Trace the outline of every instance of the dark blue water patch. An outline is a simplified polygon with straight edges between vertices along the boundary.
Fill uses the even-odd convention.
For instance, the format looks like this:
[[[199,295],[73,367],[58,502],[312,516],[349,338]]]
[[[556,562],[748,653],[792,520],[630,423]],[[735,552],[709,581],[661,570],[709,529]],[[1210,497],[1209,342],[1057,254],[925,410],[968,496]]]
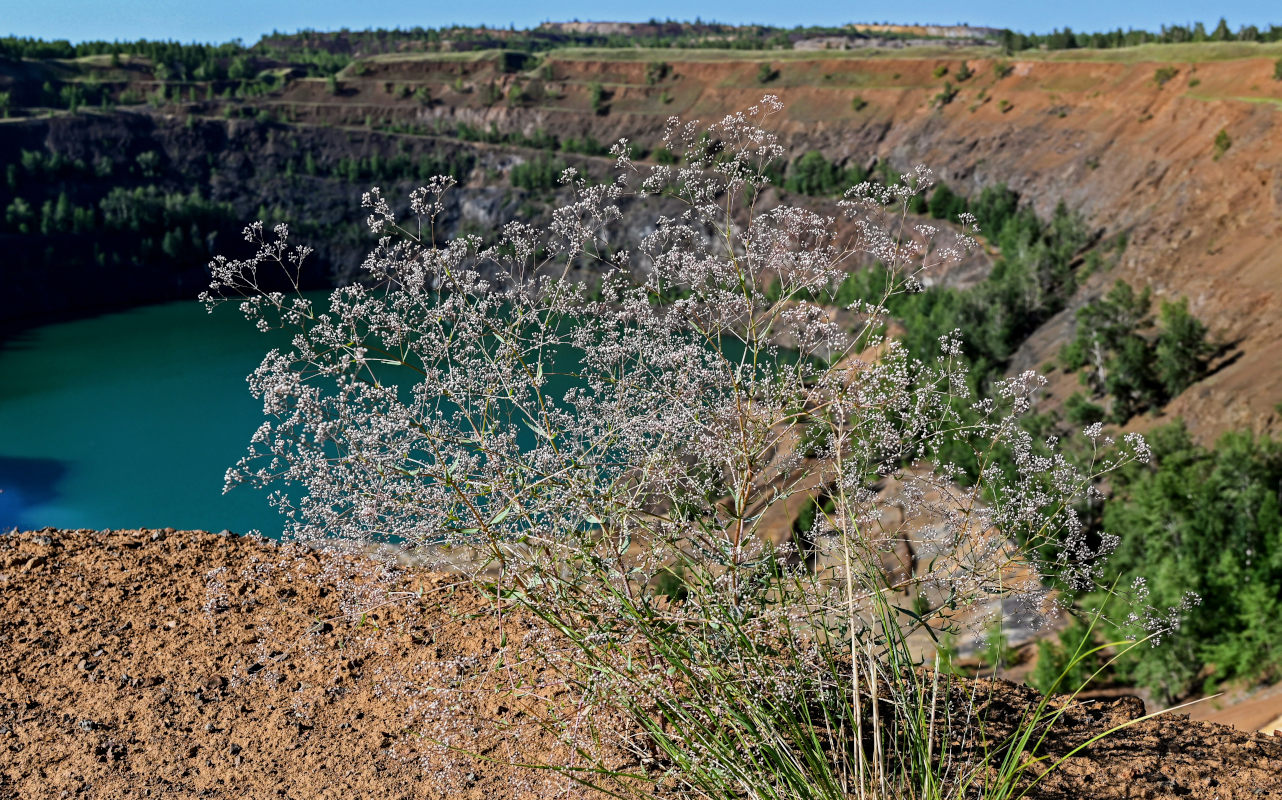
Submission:
[[[28,516],[28,510],[35,507],[57,503],[59,493],[59,485],[67,473],[67,465],[55,459],[12,457],[0,455],[0,531],[7,531],[14,528],[25,529],[37,527]]]

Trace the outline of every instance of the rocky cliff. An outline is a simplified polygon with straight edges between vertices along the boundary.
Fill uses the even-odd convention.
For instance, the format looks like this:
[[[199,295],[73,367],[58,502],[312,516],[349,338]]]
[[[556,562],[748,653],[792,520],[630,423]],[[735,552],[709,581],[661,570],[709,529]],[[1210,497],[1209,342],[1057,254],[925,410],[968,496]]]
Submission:
[[[1125,234],[1130,244],[1117,267],[1086,282],[1071,307],[1033,336],[1016,357],[1011,369],[1037,367],[1052,359],[1071,323],[1072,310],[1119,279],[1152,288],[1158,297],[1188,296],[1192,310],[1228,348],[1212,373],[1168,406],[1206,436],[1230,428],[1279,429],[1282,364],[1282,257],[1273,245],[1282,233],[1282,143],[1277,131],[1282,82],[1274,79],[1274,46],[1178,49],[1179,61],[1151,61],[1177,52],[1155,48],[1008,59],[982,49],[867,56],[801,51],[748,55],[716,51],[557,51],[535,60],[490,53],[390,54],[355,61],[333,80],[289,78],[263,94],[238,100],[194,99],[196,92],[124,111],[65,114],[0,122],[0,155],[10,163],[18,150],[40,148],[90,162],[104,154],[123,164],[149,150],[162,153],[161,181],[175,191],[196,186],[246,219],[261,208],[296,221],[321,249],[317,282],[349,268],[366,243],[355,226],[358,191],[369,183],[409,188],[413,175],[380,176],[351,169],[345,159],[437,158],[466,166],[466,185],[451,213],[455,231],[538,211],[537,194],[513,187],[507,177],[512,166],[544,156],[540,141],[608,142],[623,136],[653,151],[669,115],[710,119],[744,108],[770,92],[787,105],[777,128],[795,156],[812,149],[845,164],[929,165],[952,187],[967,194],[1005,182],[1045,216],[1060,202],[1083,214],[1101,238]],[[64,293],[116,303],[186,295],[202,281],[201,262],[123,276],[67,265]],[[43,287],[49,274],[6,268],[10,311],[57,312]],[[7,253],[48,244],[3,233]],[[593,164],[592,147],[557,157]]]

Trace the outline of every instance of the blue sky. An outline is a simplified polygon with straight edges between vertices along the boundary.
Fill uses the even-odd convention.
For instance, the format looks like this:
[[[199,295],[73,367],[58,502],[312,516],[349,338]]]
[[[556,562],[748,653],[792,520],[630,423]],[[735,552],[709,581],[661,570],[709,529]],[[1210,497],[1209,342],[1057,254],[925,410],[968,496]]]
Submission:
[[[562,0],[540,3],[517,0],[407,3],[388,0],[210,0],[0,0],[0,34],[81,40],[146,38],[220,42],[238,38],[252,44],[262,33],[279,30],[430,26],[454,23],[528,27],[547,20],[634,20],[650,18],[702,19],[741,23],[754,22],[785,26],[871,21],[956,23],[963,22],[1037,33],[1068,25],[1077,31],[1133,27],[1155,29],[1163,23],[1215,22],[1223,14],[1235,30],[1240,24],[1282,23],[1282,9],[1277,0],[1195,0],[1081,0],[1055,3],[1002,0],[971,0],[967,2],[872,0],[865,2],[786,2],[759,0],[646,0]]]

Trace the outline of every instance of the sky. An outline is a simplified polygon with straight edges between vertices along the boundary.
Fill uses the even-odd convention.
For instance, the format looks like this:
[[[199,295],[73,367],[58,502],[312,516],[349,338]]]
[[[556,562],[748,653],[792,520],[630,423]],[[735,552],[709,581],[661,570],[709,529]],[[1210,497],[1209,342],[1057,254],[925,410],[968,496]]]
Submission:
[[[781,2],[777,0],[645,0],[558,0],[533,4],[527,0],[469,0],[462,2],[383,0],[135,0],[0,0],[0,34],[80,41],[88,39],[173,39],[181,41],[223,42],[238,38],[251,45],[264,33],[304,29],[436,27],[452,24],[531,27],[545,21],[583,20],[606,21],[637,21],[650,18],[688,20],[697,17],[729,23],[758,23],[783,26],[855,22],[956,23],[1008,28],[1024,32],[1044,32],[1067,26],[1079,32],[1133,27],[1155,30],[1162,24],[1204,22],[1211,28],[1222,14],[1235,30],[1242,24],[1282,24],[1282,4],[1275,0],[1081,0],[1055,3],[1002,0],[915,0],[869,0],[865,2]]]

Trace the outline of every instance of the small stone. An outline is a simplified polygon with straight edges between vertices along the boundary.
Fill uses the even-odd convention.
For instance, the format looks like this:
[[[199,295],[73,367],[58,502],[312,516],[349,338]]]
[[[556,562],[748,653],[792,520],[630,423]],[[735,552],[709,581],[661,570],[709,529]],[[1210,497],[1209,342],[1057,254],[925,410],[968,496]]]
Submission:
[[[77,722],[77,727],[84,732],[91,732],[98,727],[97,723],[91,720],[85,719]]]
[[[40,546],[52,546],[54,542],[52,537],[45,535],[39,535],[32,539],[33,543]]]
[[[73,604],[73,610],[78,613],[80,613],[88,609],[86,605],[79,603],[75,603],[77,604]]]
[[[24,573],[28,572],[44,564],[45,560],[44,556],[34,556],[27,561],[21,571]]]
[[[150,534],[150,540],[154,542],[160,540],[163,535],[160,531],[156,531]]]
[[[217,730],[216,726],[212,723],[207,723],[205,726],[205,732],[211,734],[216,732]]]
[[[228,529],[223,529],[216,535],[223,537],[230,537],[234,536],[233,532]]]
[[[310,627],[307,632],[308,634],[313,635],[328,633],[333,630],[333,626],[328,622],[317,622]]]
[[[83,671],[87,671],[91,669],[94,665],[90,663],[87,659],[82,658],[77,664],[77,669]]]
[[[236,756],[242,751],[242,747],[236,743],[231,743],[229,747],[229,751],[231,755]]]

